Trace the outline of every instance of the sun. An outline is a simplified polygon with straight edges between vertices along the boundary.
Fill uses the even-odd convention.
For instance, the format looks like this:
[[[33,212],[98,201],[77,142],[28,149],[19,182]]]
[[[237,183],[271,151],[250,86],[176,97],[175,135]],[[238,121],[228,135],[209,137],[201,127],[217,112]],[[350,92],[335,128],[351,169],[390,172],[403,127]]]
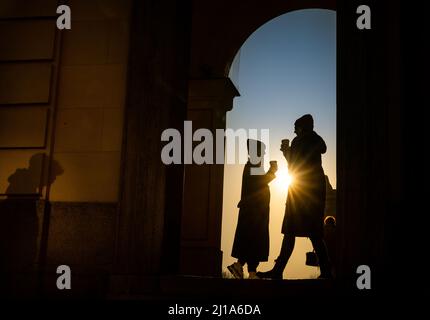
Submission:
[[[288,190],[288,188],[293,181],[293,177],[288,173],[288,169],[286,168],[280,168],[276,173],[276,177],[275,181],[274,181],[277,188],[281,190]]]

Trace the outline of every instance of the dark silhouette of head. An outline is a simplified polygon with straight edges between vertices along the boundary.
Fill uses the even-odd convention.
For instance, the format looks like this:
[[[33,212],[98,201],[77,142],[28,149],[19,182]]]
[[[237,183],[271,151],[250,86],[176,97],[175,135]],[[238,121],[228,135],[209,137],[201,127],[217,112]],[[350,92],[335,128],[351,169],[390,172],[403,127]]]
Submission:
[[[29,170],[32,171],[39,169],[43,164],[44,159],[45,155],[44,153],[37,153],[32,156],[29,161]]]
[[[52,159],[50,164],[50,168],[48,176],[48,179],[42,179],[42,182],[41,187],[46,187],[44,186],[51,185],[56,179],[56,177],[64,173],[64,170],[58,161],[54,159]],[[40,168],[43,164],[43,162],[46,156],[46,154],[42,153],[37,153],[39,154],[35,154],[30,158],[29,162],[29,166],[28,170],[31,172],[37,172],[38,168]]]
[[[249,156],[251,163],[256,164],[260,163],[262,159],[266,152],[266,146],[262,141],[251,139],[247,139],[247,147]]]
[[[50,171],[48,175],[48,179],[44,179],[41,175],[43,167],[44,167],[46,154],[44,153],[35,153],[29,160],[28,168],[18,168],[8,179],[9,185],[6,191],[7,196],[12,196],[16,194],[35,194],[40,193],[42,188],[53,183],[58,175],[61,175],[64,171],[60,164],[55,160],[51,161]]]
[[[303,116],[296,120],[294,124],[295,128],[294,132],[298,135],[302,135],[301,134],[313,131],[314,125],[314,123],[312,115],[308,114],[303,115]]]
[[[11,196],[18,194],[36,194],[41,186],[41,176],[42,168],[44,163],[45,155],[44,153],[37,153],[32,156],[29,160],[28,168],[17,168],[15,172],[8,178],[9,185],[5,193]]]
[[[324,225],[326,226],[335,227],[336,225],[336,220],[334,216],[327,216],[324,220]]]

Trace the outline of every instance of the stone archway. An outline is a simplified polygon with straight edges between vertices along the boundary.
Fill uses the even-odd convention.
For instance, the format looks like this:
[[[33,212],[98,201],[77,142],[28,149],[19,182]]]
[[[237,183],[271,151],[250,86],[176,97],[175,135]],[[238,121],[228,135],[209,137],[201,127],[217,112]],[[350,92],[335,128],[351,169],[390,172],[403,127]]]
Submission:
[[[170,173],[159,160],[160,141],[149,137],[159,137],[164,128],[182,128],[187,112],[192,109],[213,118],[211,130],[222,124],[223,115],[230,106],[235,93],[226,76],[228,67],[236,51],[252,31],[272,18],[295,9],[313,8],[336,9],[337,31],[337,219],[339,230],[339,240],[342,245],[337,276],[345,284],[355,286],[357,265],[368,264],[372,269],[372,275],[390,278],[385,275],[388,266],[398,262],[395,250],[403,245],[401,237],[397,237],[398,225],[402,212],[404,186],[398,176],[403,174],[403,155],[399,150],[399,141],[402,137],[404,102],[401,98],[401,33],[399,27],[402,16],[401,7],[397,1],[388,7],[379,2],[372,3],[372,16],[377,17],[371,32],[357,31],[356,22],[358,1],[259,1],[184,1],[178,2],[171,0],[170,6],[148,1],[135,1],[131,40],[127,94],[126,125],[124,132],[120,205],[117,225],[115,259],[112,280],[113,287],[146,289],[157,283],[146,283],[148,276],[179,273],[179,255],[182,254],[182,273],[198,274],[191,268],[193,262],[203,262],[200,274],[218,274],[220,269],[197,259],[199,252],[209,252],[215,263],[220,260],[219,239],[220,233],[197,234],[194,240],[187,243],[181,237],[181,217],[183,226],[196,218],[193,212],[183,212],[182,199],[187,199],[186,193],[193,195],[192,187],[183,193],[183,167],[179,166]],[[212,192],[220,192],[222,186],[220,169],[212,169],[204,179],[207,189],[213,184]],[[194,212],[211,219],[204,219],[204,230],[215,230],[212,218],[221,219],[221,210],[217,211],[198,210]],[[202,88],[217,87],[222,91],[206,91]],[[193,120],[194,115],[188,112],[188,119]],[[133,276],[140,281],[129,281]],[[217,84],[204,86],[204,82]],[[217,102],[201,104],[208,100]]]
[[[262,4],[252,4],[246,6],[225,1],[214,1],[212,6],[203,5],[199,2],[195,3],[193,18],[190,73],[193,78],[189,83],[189,89],[187,119],[193,121],[193,129],[204,128],[210,129],[214,134],[216,129],[225,129],[226,112],[232,109],[234,97],[240,94],[227,76],[235,54],[250,35],[261,26],[270,20],[280,15],[296,10],[314,8],[336,10],[335,1],[328,1],[266,1]],[[186,165],[185,170],[184,197],[181,232],[181,274],[220,276],[222,267],[221,234],[223,183],[223,165]],[[218,19],[222,14],[223,20]]]

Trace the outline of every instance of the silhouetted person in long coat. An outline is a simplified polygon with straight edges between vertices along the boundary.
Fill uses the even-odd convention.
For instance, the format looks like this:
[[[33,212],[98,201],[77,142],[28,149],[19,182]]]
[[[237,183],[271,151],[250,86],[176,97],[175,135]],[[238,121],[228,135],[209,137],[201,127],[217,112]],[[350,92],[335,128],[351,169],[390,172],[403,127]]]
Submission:
[[[284,219],[282,227],[282,232],[284,235],[281,251],[273,269],[267,272],[260,272],[256,275],[265,278],[282,279],[283,271],[292,253],[295,243],[295,237],[309,237],[317,254],[321,272],[320,278],[331,278],[331,269],[326,247],[323,238],[324,234],[323,225],[326,190],[326,186],[325,177],[321,162],[321,155],[325,153],[327,148],[324,141],[313,129],[313,119],[311,115],[307,114],[295,121],[295,132],[297,135],[293,140],[290,146],[282,145],[281,149],[288,163],[289,172],[293,178],[293,183],[289,186]]]
[[[270,192],[268,184],[274,179],[277,168],[276,164],[271,162],[271,166],[267,173],[265,173],[261,160],[265,152],[265,145],[260,141],[253,140],[257,147],[257,154],[260,160],[252,160],[252,153],[250,152],[250,158],[244,168],[242,179],[241,199],[238,206],[240,208],[237,226],[231,255],[239,260],[228,267],[229,271],[237,278],[243,278],[243,266],[247,263],[249,278],[256,278],[256,269],[260,261],[267,261],[269,253],[269,218]],[[251,140],[248,140],[248,151],[249,145]]]

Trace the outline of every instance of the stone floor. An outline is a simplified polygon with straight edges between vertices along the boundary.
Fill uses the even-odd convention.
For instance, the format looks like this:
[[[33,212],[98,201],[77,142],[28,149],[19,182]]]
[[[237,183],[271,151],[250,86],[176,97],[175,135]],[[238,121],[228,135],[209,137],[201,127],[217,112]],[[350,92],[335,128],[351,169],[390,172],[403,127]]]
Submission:
[[[290,297],[323,296],[328,297],[335,294],[335,282],[328,280],[311,279],[301,280],[250,280],[246,279],[242,280],[211,277],[183,276],[164,276],[159,279],[157,292],[139,294],[110,296],[109,299],[132,299],[154,301],[164,301],[168,300],[183,301],[210,302],[221,301],[266,301],[268,302]]]

